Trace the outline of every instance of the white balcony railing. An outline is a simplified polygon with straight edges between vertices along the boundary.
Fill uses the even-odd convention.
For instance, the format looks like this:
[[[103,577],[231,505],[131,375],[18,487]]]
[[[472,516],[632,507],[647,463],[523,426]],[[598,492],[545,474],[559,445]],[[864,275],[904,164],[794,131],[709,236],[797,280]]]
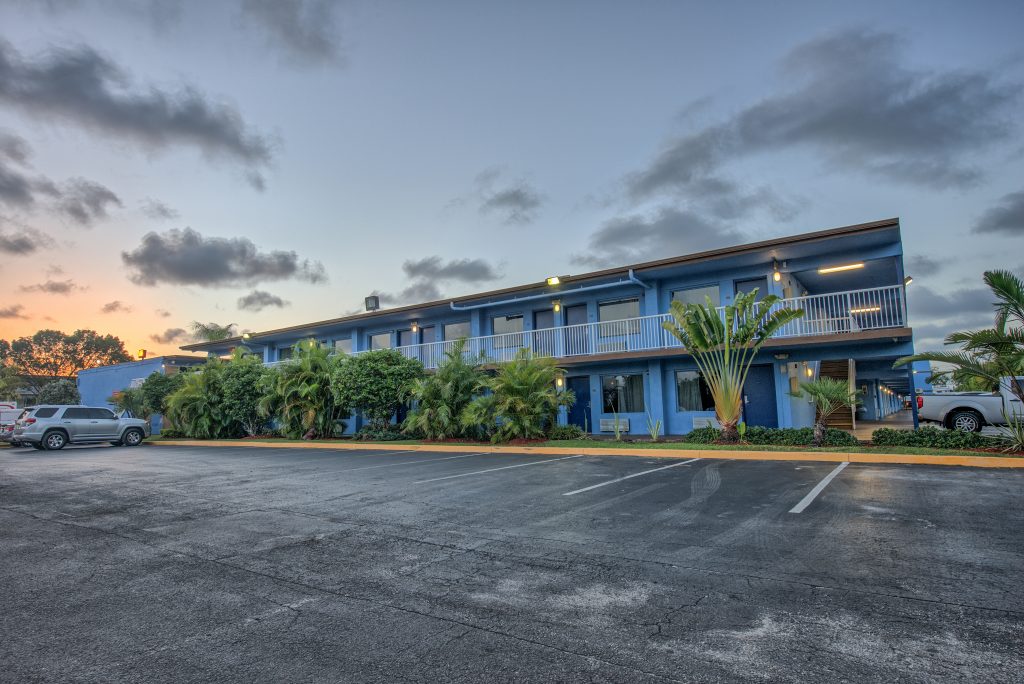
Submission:
[[[490,363],[511,361],[521,349],[528,349],[536,356],[567,358],[613,353],[636,352],[681,348],[681,343],[661,325],[673,319],[670,313],[618,320],[581,324],[497,335],[468,338],[464,353],[471,358],[479,358]],[[860,331],[903,327],[907,324],[903,285],[792,298],[778,301],[770,308],[762,307],[757,314],[764,315],[784,307],[803,310],[805,315],[783,326],[773,337],[784,338],[848,334]],[[457,341],[443,341],[396,348],[407,357],[419,359],[426,368],[436,368]],[[724,316],[724,307],[719,307],[720,314]],[[277,365],[286,361],[266,364]]]

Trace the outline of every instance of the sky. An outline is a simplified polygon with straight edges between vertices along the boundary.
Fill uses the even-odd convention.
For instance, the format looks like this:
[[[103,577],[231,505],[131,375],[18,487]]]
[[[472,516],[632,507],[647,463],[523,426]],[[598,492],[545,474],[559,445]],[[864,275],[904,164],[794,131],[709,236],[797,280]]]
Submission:
[[[372,292],[388,307],[540,280],[546,277],[899,216],[911,285],[908,296],[918,350],[937,347],[951,330],[990,325],[992,307],[980,274],[995,267],[1024,274],[1023,2],[573,2],[250,0],[0,0],[0,339],[47,329],[97,329],[153,354],[177,352],[194,320],[258,331],[354,313]]]

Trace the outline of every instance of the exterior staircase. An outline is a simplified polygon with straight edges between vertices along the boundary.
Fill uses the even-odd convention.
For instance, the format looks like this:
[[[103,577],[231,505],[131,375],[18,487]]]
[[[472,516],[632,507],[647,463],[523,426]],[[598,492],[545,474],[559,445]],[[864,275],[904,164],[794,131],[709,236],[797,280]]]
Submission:
[[[852,388],[854,375],[854,361],[850,359],[842,359],[840,360],[829,360],[820,362],[819,377],[827,377],[841,380],[845,382]],[[827,418],[826,423],[827,427],[851,431],[855,428],[855,408],[838,411]]]

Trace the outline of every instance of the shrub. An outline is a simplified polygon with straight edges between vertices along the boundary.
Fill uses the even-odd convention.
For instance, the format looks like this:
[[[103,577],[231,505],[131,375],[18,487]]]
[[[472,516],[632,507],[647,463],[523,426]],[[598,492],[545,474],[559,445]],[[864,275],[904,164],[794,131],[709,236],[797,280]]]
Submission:
[[[549,436],[549,440],[578,440],[587,438],[587,434],[580,426],[573,424],[567,425],[555,425],[551,430]]]
[[[68,379],[61,379],[49,383],[42,388],[37,398],[36,403],[40,404],[73,405],[81,403],[81,397],[79,391],[75,382]]]
[[[977,433],[954,430],[947,430],[928,426],[915,430],[896,430],[888,428],[882,428],[874,431],[872,435],[872,443],[876,446],[897,446],[948,449],[966,449],[996,446],[996,440]]]
[[[164,439],[173,439],[182,438],[187,436],[180,430],[173,428],[165,428],[160,431],[159,436]]]
[[[156,414],[166,414],[166,398],[183,385],[186,370],[179,370],[179,372],[168,375],[155,371],[146,378],[139,389],[143,397],[144,409],[149,415]]]
[[[296,344],[293,358],[281,366],[266,381],[267,389],[259,403],[260,413],[266,417],[277,417],[280,421],[280,431],[283,436],[298,440],[311,431],[314,438],[329,438],[336,434],[339,421],[351,412],[346,404],[338,402],[330,386],[336,365],[347,363],[345,357],[334,357],[314,340],[306,340]]]
[[[507,441],[514,439],[534,439],[543,438],[547,430],[556,424],[557,413],[561,406],[571,406],[576,396],[570,391],[557,391],[555,384],[557,368],[552,358],[533,358],[526,349],[519,352],[514,360],[500,365],[493,377],[488,378],[480,388],[490,392],[474,399],[462,414],[462,425],[468,429],[480,429],[491,436],[491,442]]]
[[[408,439],[408,436],[400,430],[390,426],[383,429],[379,429],[369,425],[363,427],[354,435],[354,439],[358,440],[375,441],[393,441],[397,440]]]
[[[199,439],[212,439],[236,437],[241,433],[236,421],[232,420],[226,411],[223,386],[224,366],[218,359],[210,359],[202,366],[185,376],[180,388],[166,398],[167,415],[175,426],[186,436]]]
[[[222,383],[225,413],[227,418],[238,426],[247,435],[251,437],[261,433],[268,420],[260,411],[260,402],[265,394],[271,391],[276,377],[271,369],[265,367],[260,359],[254,355],[236,351],[232,358],[222,369]]]
[[[758,426],[751,426],[747,428],[744,441],[748,444],[769,446],[809,446],[814,444],[815,438],[815,428],[769,428]],[[836,447],[857,446],[858,440],[851,434],[841,430],[830,428],[824,431],[821,446]],[[698,444],[711,444],[721,440],[721,431],[713,427],[704,427],[693,430],[685,436],[687,442]]]
[[[462,338],[446,352],[445,357],[433,374],[418,379],[410,386],[410,398],[414,406],[403,425],[404,431],[410,435],[421,435],[428,440],[440,440],[462,436],[478,437],[478,426],[469,429],[460,421],[463,411],[481,390],[487,378],[478,362],[465,360],[464,351],[466,340]]]
[[[336,365],[332,372],[332,390],[336,403],[360,411],[375,429],[385,431],[400,407],[407,403],[412,385],[423,373],[423,364],[415,359],[406,358],[401,352],[390,348],[366,352],[349,358]]]

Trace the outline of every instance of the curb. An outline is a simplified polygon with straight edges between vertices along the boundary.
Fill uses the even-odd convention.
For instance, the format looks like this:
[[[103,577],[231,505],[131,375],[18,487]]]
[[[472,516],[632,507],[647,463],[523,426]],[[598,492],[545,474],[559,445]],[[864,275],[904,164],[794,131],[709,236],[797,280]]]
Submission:
[[[353,450],[454,452],[452,453],[493,453],[557,455],[618,456],[653,458],[689,458],[764,461],[803,461],[952,466],[991,468],[1024,468],[1024,457],[969,456],[867,453],[707,450],[599,448],[578,449],[558,447],[512,447],[450,444],[412,444],[396,445],[367,442],[356,444],[311,442],[307,443],[262,441],[192,441],[168,440],[146,443],[158,446],[176,446],[322,449],[341,451]]]

